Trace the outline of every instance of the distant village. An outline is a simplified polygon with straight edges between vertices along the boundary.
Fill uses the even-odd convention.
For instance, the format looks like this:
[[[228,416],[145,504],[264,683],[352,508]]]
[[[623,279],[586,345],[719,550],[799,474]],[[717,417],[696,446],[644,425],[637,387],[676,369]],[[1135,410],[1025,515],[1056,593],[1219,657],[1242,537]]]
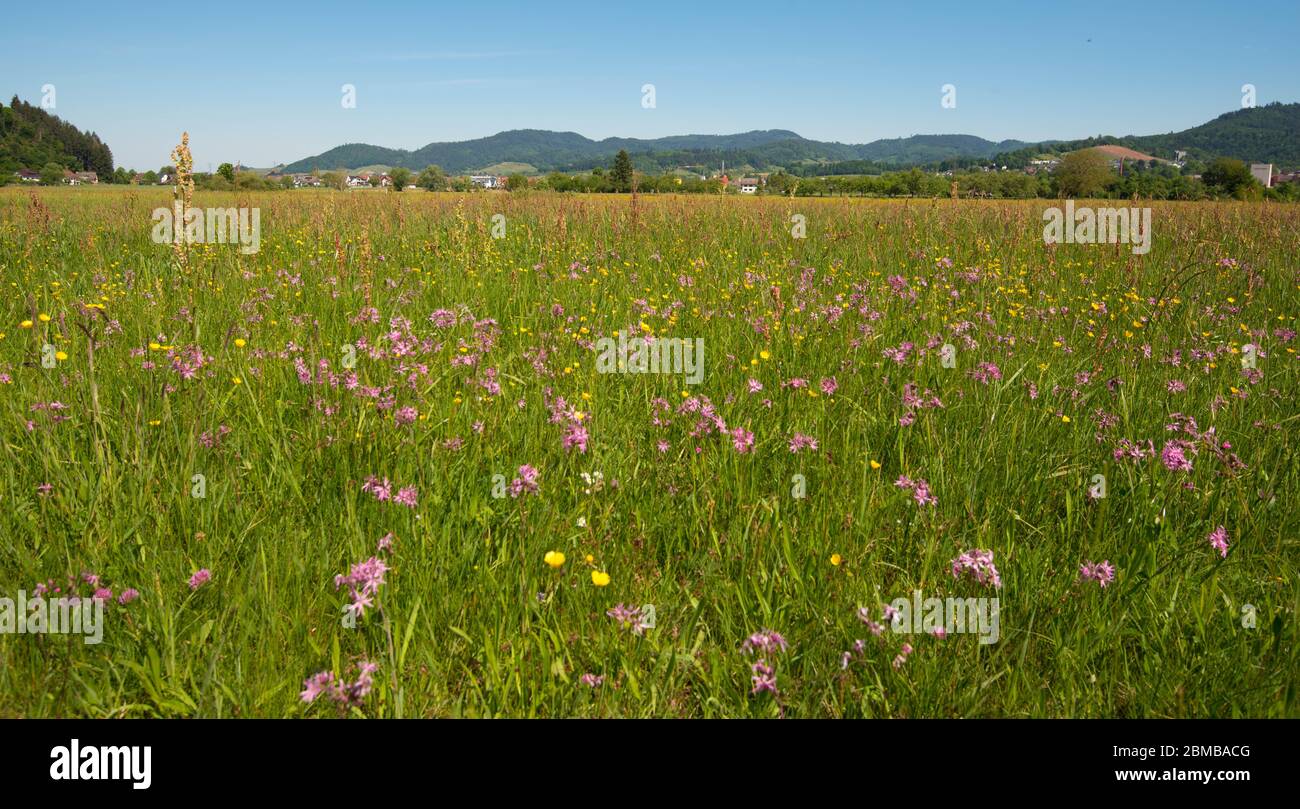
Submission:
[[[273,170],[261,176],[267,181],[283,185],[286,178],[294,188],[327,188],[324,172],[286,173]],[[731,179],[725,174],[717,173],[711,176],[701,174],[700,179],[716,179],[729,190],[744,194],[755,194],[766,185],[770,173],[761,173],[754,176]],[[380,171],[362,171],[343,175],[345,187],[349,189],[380,188],[393,188],[393,178],[389,173]],[[473,188],[485,190],[506,190],[510,178],[504,175],[484,174],[471,174],[448,178],[449,181],[460,179]],[[129,182],[133,185],[171,185],[175,181],[171,173],[134,173]],[[65,185],[94,185],[100,182],[94,171],[64,171],[61,182]],[[13,173],[17,181],[38,184],[42,182],[44,176],[39,172],[24,169]],[[404,187],[411,190],[419,188],[412,173],[412,181]]]
[[[1187,152],[1182,150],[1175,151],[1175,160],[1164,160],[1126,147],[1115,145],[1103,145],[1090,148],[1108,157],[1112,169],[1122,175],[1127,167],[1140,162],[1148,166],[1167,165],[1181,170],[1187,166]],[[1265,188],[1271,188],[1281,183],[1294,182],[1300,179],[1300,171],[1284,172],[1275,169],[1272,163],[1250,163],[1249,169],[1252,176]],[[1034,175],[1040,172],[1050,172],[1060,164],[1060,158],[1052,157],[1031,160],[1024,173]],[[983,171],[993,171],[993,167],[983,167]],[[1006,171],[1007,166],[1000,166],[997,170]],[[1199,175],[1190,175],[1194,179],[1199,179]],[[945,175],[952,176],[953,172],[949,171]]]
[[[387,171],[283,172],[279,170],[249,172],[236,164],[234,171],[237,175],[254,174],[263,182],[284,188],[312,188],[339,187],[347,189],[393,189],[394,177]],[[783,172],[758,172],[735,177],[724,169],[711,171],[698,166],[680,168],[671,179],[678,187],[683,184],[683,174],[693,182],[709,184],[710,190],[747,195],[766,193],[791,193],[787,184],[771,189],[770,182],[774,176],[786,177]],[[1121,176],[1132,170],[1165,166],[1181,171],[1187,166],[1187,151],[1177,151],[1174,160],[1161,159],[1117,144],[1089,147],[1109,159],[1111,169]],[[548,177],[517,174],[509,176],[487,173],[443,176],[443,187],[453,190],[512,190],[517,187],[546,186]],[[930,176],[952,178],[962,174],[1011,172],[1031,176],[1050,174],[1062,163],[1059,156],[1044,156],[1030,160],[1023,168],[992,165],[983,165],[961,170],[928,171]],[[1279,171],[1271,163],[1250,163],[1249,173],[1265,190],[1300,181],[1300,171]],[[133,185],[172,185],[175,177],[167,170],[130,174],[129,183]],[[69,186],[97,185],[100,181],[95,172],[64,170],[58,183]],[[14,172],[14,179],[20,183],[54,185],[48,175],[27,168]],[[421,187],[414,172],[401,170],[408,182],[403,189],[415,190]],[[832,175],[815,179],[832,181],[852,175]],[[647,190],[677,190],[649,185]],[[1188,179],[1199,180],[1201,175],[1190,174]],[[214,176],[208,173],[199,176],[206,178]],[[649,182],[660,178],[644,178]],[[563,188],[558,190],[585,190]]]
[[[393,178],[386,172],[364,172],[346,175],[346,188],[364,188],[371,187],[392,188]],[[714,175],[723,185],[738,193],[755,194],[765,185],[770,172],[733,180],[723,174]],[[484,174],[470,174],[462,177],[472,188],[486,190],[507,190],[510,178],[504,175]],[[266,175],[267,180],[277,182],[286,177],[291,178],[294,188],[313,187],[322,187],[326,185],[319,173],[296,173],[284,174],[274,171]],[[405,187],[412,190],[419,188],[418,184],[413,181]],[[699,179],[709,179],[706,175]]]

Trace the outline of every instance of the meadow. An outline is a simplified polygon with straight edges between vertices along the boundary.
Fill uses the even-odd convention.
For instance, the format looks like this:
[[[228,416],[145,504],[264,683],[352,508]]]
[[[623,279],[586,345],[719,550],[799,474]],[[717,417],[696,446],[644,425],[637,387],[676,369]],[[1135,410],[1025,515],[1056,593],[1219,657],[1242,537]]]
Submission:
[[[195,206],[260,208],[260,251],[247,255],[231,244],[190,244],[184,263],[151,238],[151,210],[171,204],[167,189],[0,189],[0,592],[103,598],[103,642],[50,634],[0,634],[0,715],[39,717],[1297,717],[1300,509],[1296,506],[1300,208],[1256,203],[1151,203],[1151,251],[1135,256],[1128,245],[1044,244],[1042,210],[1056,201],[872,200],[476,193],[198,192]],[[894,632],[886,605],[920,590],[924,598],[999,599],[997,642],[966,632]],[[700,384],[673,373],[597,373],[597,340],[702,339]]]

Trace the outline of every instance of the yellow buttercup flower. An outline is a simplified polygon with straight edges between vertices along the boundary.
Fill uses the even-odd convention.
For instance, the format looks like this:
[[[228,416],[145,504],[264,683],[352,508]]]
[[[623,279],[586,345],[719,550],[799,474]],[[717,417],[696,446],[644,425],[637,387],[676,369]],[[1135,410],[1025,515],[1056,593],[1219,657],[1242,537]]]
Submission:
[[[837,567],[841,565],[843,559],[841,555],[837,553],[833,553],[830,558],[830,562],[832,565]]]
[[[600,571],[592,571],[591,578],[594,585],[598,587],[605,587],[610,583],[611,579],[608,573]]]
[[[234,340],[234,346],[241,348],[247,345],[245,338],[238,338]]]
[[[544,562],[552,568],[557,569],[564,565],[566,558],[563,553],[556,551],[548,551],[544,556]]]
[[[68,356],[66,352],[59,350],[61,351],[56,351],[55,356],[58,361],[63,361],[68,359]]]
[[[38,318],[42,323],[51,321],[51,316],[45,313],[39,313]]]
[[[870,465],[871,469],[875,470],[879,470],[881,468],[881,464],[874,459],[870,461]]]

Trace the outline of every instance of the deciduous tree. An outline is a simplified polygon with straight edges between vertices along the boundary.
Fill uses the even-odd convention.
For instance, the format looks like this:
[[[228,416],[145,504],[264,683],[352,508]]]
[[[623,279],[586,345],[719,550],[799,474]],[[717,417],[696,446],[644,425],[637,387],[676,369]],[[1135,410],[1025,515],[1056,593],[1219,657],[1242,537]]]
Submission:
[[[1064,155],[1054,174],[1060,194],[1065,197],[1075,198],[1096,196],[1102,193],[1113,178],[1109,159],[1102,153],[1092,149],[1083,149]]]

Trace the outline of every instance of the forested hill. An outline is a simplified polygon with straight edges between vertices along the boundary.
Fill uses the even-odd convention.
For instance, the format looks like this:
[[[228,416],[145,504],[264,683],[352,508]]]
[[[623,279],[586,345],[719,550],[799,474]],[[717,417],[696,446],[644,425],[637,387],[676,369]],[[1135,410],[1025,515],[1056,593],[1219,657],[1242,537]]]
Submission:
[[[403,166],[415,171],[434,164],[454,174],[503,163],[525,163],[540,171],[576,171],[606,165],[619,150],[628,151],[641,171],[659,171],[688,166],[717,168],[722,165],[766,169],[782,168],[800,173],[839,173],[839,167],[869,172],[885,169],[938,164],[944,161],[1023,163],[1043,151],[1061,152],[1104,143],[1118,144],[1170,160],[1179,149],[1200,160],[1224,156],[1251,162],[1271,162],[1280,166],[1300,166],[1300,104],[1273,104],[1226,113],[1204,124],[1183,131],[1152,135],[1100,136],[1083,140],[1028,142],[1016,140],[992,141],[964,134],[920,135],[855,144],[808,140],[789,130],[758,130],[731,135],[689,135],[650,139],[623,138],[589,139],[577,133],[540,130],[511,130],[475,140],[431,143],[414,151],[365,144],[348,144],[285,166],[286,172],[355,168],[374,165]]]
[[[15,96],[8,107],[0,103],[0,170],[8,174],[21,169],[40,171],[51,162],[75,171],[95,171],[101,179],[113,175],[114,166],[111,149],[93,132],[79,130],[73,125],[39,107],[23,102]]]
[[[1104,136],[1072,141],[1055,141],[1028,145],[1020,149],[997,155],[996,161],[1018,168],[1041,152],[1049,151],[1059,153],[1106,144],[1122,145],[1166,160],[1173,160],[1179,151],[1186,151],[1188,159],[1206,161],[1218,157],[1234,158],[1247,163],[1271,163],[1280,168],[1292,169],[1300,167],[1300,103],[1275,103],[1264,106],[1245,108],[1221,115],[1208,122],[1182,131],[1144,136]]]
[[[1204,124],[1176,133],[1133,137],[1136,149],[1160,156],[1173,156],[1174,150],[1187,150],[1193,157],[1206,158],[1222,156],[1236,158],[1248,162],[1259,162],[1290,166],[1300,165],[1300,103],[1274,103],[1263,106],[1237,110],[1222,115]]]
[[[808,140],[789,130],[759,130],[729,135],[683,135],[653,139],[611,138],[595,141],[573,132],[537,130],[513,130],[469,141],[432,143],[413,151],[363,144],[347,144],[285,166],[284,171],[294,172],[380,165],[401,166],[416,170],[435,164],[454,174],[504,162],[527,163],[540,170],[588,168],[605,164],[622,149],[638,157],[637,165],[644,169],[696,164],[715,167],[725,161],[730,165],[744,164],[760,166],[855,160],[868,160],[885,164],[908,165],[955,157],[988,158],[998,153],[1027,145],[1019,141],[992,142],[970,135],[921,135],[857,145]]]

